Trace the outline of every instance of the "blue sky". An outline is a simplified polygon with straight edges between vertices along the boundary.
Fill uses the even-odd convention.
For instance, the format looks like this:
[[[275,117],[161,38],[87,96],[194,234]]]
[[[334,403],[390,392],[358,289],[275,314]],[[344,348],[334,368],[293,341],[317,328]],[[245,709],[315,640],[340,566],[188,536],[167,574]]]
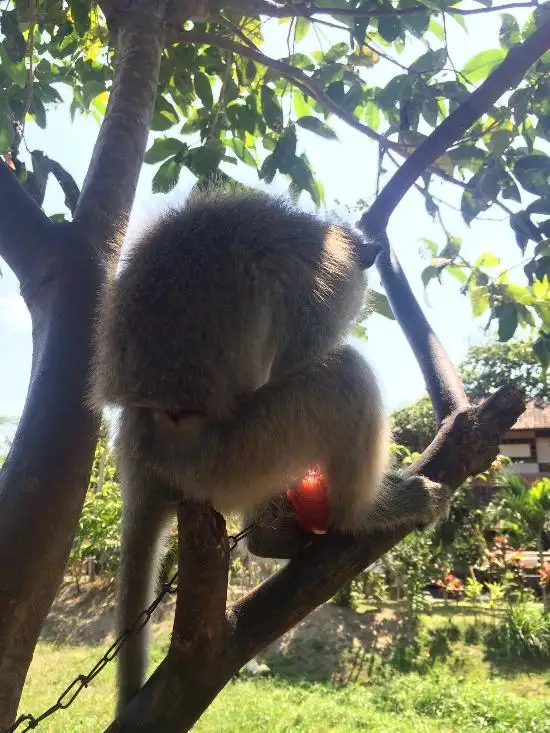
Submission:
[[[406,196],[390,222],[390,237],[416,294],[430,322],[454,361],[461,361],[469,345],[484,340],[483,321],[473,322],[468,300],[459,294],[456,282],[446,277],[447,287],[430,284],[426,300],[419,273],[429,263],[422,251],[421,237],[442,241],[442,232],[426,215],[422,198],[414,189]],[[335,200],[352,205],[359,199],[373,200],[376,185],[377,145],[363,135],[332,119],[329,123],[338,134],[338,141],[326,141],[307,131],[300,131],[300,143],[325,187],[327,206],[333,209]],[[0,283],[0,416],[18,416],[22,411],[29,379],[31,358],[31,340],[30,319],[18,291],[18,282],[0,259],[3,276]],[[369,342],[354,342],[374,366],[382,385],[387,408],[393,409],[416,399],[424,390],[422,377],[408,345],[397,324],[375,314],[369,320]],[[48,129],[43,131],[28,123],[26,134],[29,149],[41,148],[67,168],[81,186],[99,128],[93,118],[80,116],[71,124],[67,105],[61,105],[48,116]],[[476,221],[470,229],[464,225],[458,211],[444,207],[446,227],[463,241],[463,254],[469,258],[491,249],[500,255],[503,267],[515,266],[520,258],[512,233],[498,208],[488,212],[491,221]],[[451,56],[456,67],[461,68],[467,59],[483,49],[498,47],[499,15],[493,14],[467,20],[467,34],[451,19],[447,21]],[[128,237],[170,200],[182,199],[193,183],[191,175],[182,176],[177,188],[168,196],[151,194],[151,180],[156,167],[144,166],[140,179]],[[285,55],[281,44],[287,30],[271,21],[266,32],[266,53],[275,56]],[[63,211],[63,198],[56,184],[50,184],[44,207],[49,214]],[[383,84],[397,71],[385,62],[367,72],[367,82]],[[437,182],[432,191],[456,207],[460,202],[460,188]],[[325,50],[338,38],[323,28],[318,39],[312,33],[299,50],[319,48],[319,38]],[[407,64],[427,49],[417,43],[399,57],[401,63]],[[260,186],[254,170],[244,168],[241,178]],[[287,183],[276,180],[269,190],[284,191]],[[371,284],[378,288],[378,278],[372,270]],[[515,16],[521,21],[527,17],[523,11]]]

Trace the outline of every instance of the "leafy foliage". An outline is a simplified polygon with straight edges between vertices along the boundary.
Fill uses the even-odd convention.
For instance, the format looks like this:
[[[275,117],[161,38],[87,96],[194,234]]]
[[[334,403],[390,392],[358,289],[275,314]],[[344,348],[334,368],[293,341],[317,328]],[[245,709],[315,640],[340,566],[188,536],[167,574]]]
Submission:
[[[104,576],[114,575],[118,567],[120,554],[120,523],[122,504],[114,457],[108,446],[108,434],[106,425],[103,424],[96,449],[89,486],[71,551],[69,563],[78,588],[85,562],[93,563],[93,571]]]
[[[510,48],[524,41],[545,18],[545,7],[536,8],[524,23],[503,12],[498,40],[456,70],[449,56],[440,3],[424,2],[424,12],[392,14],[393,5],[384,0],[368,16],[347,0],[340,1],[334,16],[342,30],[330,48],[312,48],[314,25],[327,21],[297,16],[279,17],[279,24],[288,29],[287,55],[275,60],[263,55],[264,31],[260,15],[247,16],[230,7],[209,13],[169,44],[163,53],[156,104],[151,129],[156,134],[145,161],[156,167],[152,191],[165,193],[173,189],[185,168],[196,177],[198,187],[213,179],[224,181],[238,178],[241,165],[256,169],[259,179],[269,183],[282,176],[293,198],[306,191],[316,205],[324,204],[324,191],[304,150],[309,136],[317,135],[329,145],[337,138],[329,119],[339,116],[381,143],[380,174],[384,173],[385,155],[407,156],[498,66]],[[456,279],[471,301],[474,315],[488,315],[488,322],[497,322],[500,341],[507,342],[524,324],[540,329],[535,352],[543,368],[550,364],[550,159],[545,148],[550,126],[547,80],[550,59],[546,53],[533,65],[517,89],[486,112],[423,177],[427,214],[441,216],[440,206],[429,191],[438,174],[465,186],[460,210],[467,225],[492,206],[503,208],[515,234],[527,284],[512,282],[507,271],[498,271],[498,256],[488,251],[469,263],[460,253],[460,241],[446,230],[443,246],[427,241],[433,259],[422,275],[425,286],[445,273]],[[98,6],[85,0],[40,5],[14,0],[1,12],[0,73],[0,151],[40,204],[52,174],[64,190],[68,209],[72,213],[78,192],[69,173],[42,151],[23,152],[24,125],[30,120],[45,129],[51,108],[67,99],[72,116],[89,113],[100,120],[105,111],[112,83],[113,67],[106,20]],[[425,46],[407,68],[398,59],[400,53],[418,40]],[[384,87],[373,83],[370,68],[393,69]],[[462,15],[453,15],[454,21],[463,23]]]
[[[504,473],[496,484],[500,489],[494,500],[498,505],[509,530],[515,537],[518,543],[522,545],[529,544],[541,545],[543,534],[550,524],[550,478],[541,478],[531,484],[525,483],[520,477],[512,473]]]
[[[470,347],[467,355],[460,368],[460,374],[469,397],[473,400],[483,399],[506,383],[517,385],[526,395],[528,399],[539,397],[545,399],[550,398],[550,387],[545,370],[536,356],[536,339],[520,339],[503,343],[497,342]]]
[[[550,660],[550,615],[544,613],[540,605],[528,601],[511,604],[507,607],[506,614],[502,622],[491,631],[488,640],[488,647],[497,655],[511,660],[524,659],[541,659]]]

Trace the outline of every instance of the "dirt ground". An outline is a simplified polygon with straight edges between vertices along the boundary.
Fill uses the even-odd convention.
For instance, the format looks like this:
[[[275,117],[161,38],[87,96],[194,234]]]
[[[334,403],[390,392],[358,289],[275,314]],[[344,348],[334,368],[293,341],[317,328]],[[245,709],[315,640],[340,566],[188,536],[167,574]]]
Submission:
[[[402,626],[402,620],[391,609],[375,612],[357,613],[349,609],[339,607],[332,603],[326,603],[266,649],[261,658],[273,671],[291,676],[307,674],[309,679],[336,679],[344,657],[348,657],[345,667],[349,671],[351,656],[380,653],[392,643]],[[114,634],[114,611],[115,591],[114,584],[90,584],[84,587],[81,593],[77,594],[73,583],[62,586],[43,627],[41,639],[60,644],[107,644]],[[154,633],[168,634],[171,628],[175,604],[174,597],[168,597],[158,608],[152,619]]]

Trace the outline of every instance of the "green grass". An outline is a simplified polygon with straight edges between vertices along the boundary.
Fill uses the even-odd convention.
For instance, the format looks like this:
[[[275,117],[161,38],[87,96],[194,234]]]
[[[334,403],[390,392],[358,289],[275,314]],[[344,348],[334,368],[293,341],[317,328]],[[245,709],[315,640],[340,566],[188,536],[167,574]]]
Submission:
[[[342,733],[352,731],[411,733],[550,733],[550,718],[547,711],[550,692],[550,670],[517,666],[508,670],[492,667],[485,658],[482,647],[468,642],[467,625],[462,617],[452,629],[446,617],[425,618],[426,644],[423,653],[428,661],[421,671],[406,672],[394,662],[383,662],[367,654],[348,649],[341,656],[338,675],[333,679],[362,681],[336,686],[329,681],[313,682],[315,669],[326,661],[322,645],[315,639],[270,661],[273,676],[260,679],[240,679],[229,684],[196,726],[197,733],[239,733],[244,730],[273,733]],[[87,671],[101,655],[104,645],[69,647],[40,643],[37,648],[23,696],[21,710],[37,714],[52,704],[62,690],[78,673]],[[69,710],[58,712],[38,728],[51,733],[95,733],[104,729],[111,719],[114,699],[114,663],[111,663],[78,698]],[[159,662],[166,648],[167,636],[163,633],[155,637],[154,664]],[[443,640],[444,654],[433,653],[433,638],[436,646]]]

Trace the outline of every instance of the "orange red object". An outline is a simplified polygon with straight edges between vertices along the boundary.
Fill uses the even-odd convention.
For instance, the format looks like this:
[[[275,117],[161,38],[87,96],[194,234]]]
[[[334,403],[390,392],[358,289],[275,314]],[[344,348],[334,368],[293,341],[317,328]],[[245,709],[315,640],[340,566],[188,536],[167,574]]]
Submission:
[[[287,491],[287,497],[294,509],[296,522],[306,531],[316,534],[323,534],[327,532],[329,527],[329,514],[328,485],[326,477],[321,471],[319,467],[315,466],[310,469],[306,475],[298,484]]]

